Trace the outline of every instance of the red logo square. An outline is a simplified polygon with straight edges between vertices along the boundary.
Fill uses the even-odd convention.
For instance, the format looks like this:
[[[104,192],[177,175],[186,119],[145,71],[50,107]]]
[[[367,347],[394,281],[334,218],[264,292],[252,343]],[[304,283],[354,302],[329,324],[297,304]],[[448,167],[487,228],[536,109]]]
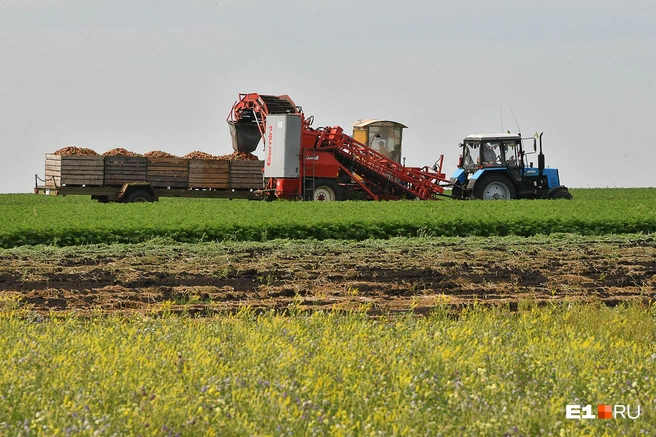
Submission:
[[[612,419],[612,406],[610,405],[600,405],[602,404],[598,405],[598,418],[601,419]]]

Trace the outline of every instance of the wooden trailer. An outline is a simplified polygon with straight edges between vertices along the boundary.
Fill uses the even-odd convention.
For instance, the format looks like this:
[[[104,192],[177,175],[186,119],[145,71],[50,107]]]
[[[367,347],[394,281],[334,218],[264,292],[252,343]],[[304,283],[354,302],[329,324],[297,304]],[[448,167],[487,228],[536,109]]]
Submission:
[[[256,192],[263,188],[263,161],[139,157],[117,156],[63,156],[52,154],[46,154],[45,179],[35,175],[35,193],[49,195],[88,195],[102,202],[117,201],[126,202],[155,201],[162,197],[233,198],[258,199]]]

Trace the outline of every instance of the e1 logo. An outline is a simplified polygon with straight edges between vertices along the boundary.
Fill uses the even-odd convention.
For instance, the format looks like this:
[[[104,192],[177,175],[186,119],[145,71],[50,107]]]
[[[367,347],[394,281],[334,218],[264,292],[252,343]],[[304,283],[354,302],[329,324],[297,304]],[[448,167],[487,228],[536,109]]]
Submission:
[[[615,405],[599,404],[597,407],[597,415],[593,413],[592,405],[580,405],[572,404],[570,405],[566,405],[566,419],[610,419],[627,418],[635,420],[640,416],[640,406],[637,407],[634,412],[629,405]]]
[[[592,406],[588,405],[581,407],[581,405],[566,405],[566,419],[595,419],[596,417],[592,412]]]

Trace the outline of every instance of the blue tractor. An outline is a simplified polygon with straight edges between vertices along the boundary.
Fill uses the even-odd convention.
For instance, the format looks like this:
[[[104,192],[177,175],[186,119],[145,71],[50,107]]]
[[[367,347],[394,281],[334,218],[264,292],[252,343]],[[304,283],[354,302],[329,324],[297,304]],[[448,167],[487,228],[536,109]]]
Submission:
[[[538,166],[534,167],[532,162],[527,162],[527,154],[523,147],[521,134],[499,134],[469,135],[460,145],[462,152],[458,167],[450,179],[452,186],[452,196],[461,199],[501,200],[520,199],[573,199],[566,186],[561,185],[557,168],[545,168],[544,156],[542,152],[542,134],[533,138],[533,153],[537,152],[537,139],[539,138]]]

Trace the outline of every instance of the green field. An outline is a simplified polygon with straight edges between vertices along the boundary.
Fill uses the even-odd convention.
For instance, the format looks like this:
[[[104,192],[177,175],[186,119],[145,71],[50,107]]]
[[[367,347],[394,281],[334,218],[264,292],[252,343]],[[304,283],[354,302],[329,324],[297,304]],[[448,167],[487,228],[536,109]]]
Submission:
[[[265,241],[275,239],[335,239],[358,240],[424,236],[501,236],[510,235],[527,236],[539,234],[566,233],[589,235],[636,233],[652,233],[656,231],[656,189],[573,189],[574,201],[527,200],[507,202],[455,201],[336,202],[332,203],[279,201],[271,202],[207,199],[177,199],[165,198],[154,204],[100,204],[84,196],[60,198],[30,195],[0,195],[3,222],[0,226],[0,248],[42,244],[61,246],[106,243],[134,243],[164,237],[180,242],[223,241]]]
[[[299,202],[264,202],[165,198],[154,204],[101,204],[84,197],[0,196],[0,436],[194,436],[198,435],[319,436],[577,436],[656,435],[656,307],[654,289],[656,261],[648,259],[654,252],[656,189],[577,189],[573,201]],[[381,259],[401,260],[421,274],[419,281],[449,279],[448,284],[482,290],[495,284],[495,292],[530,292],[531,287],[543,287],[543,301],[519,298],[516,306],[471,303],[454,312],[449,300],[459,289],[432,290],[435,306],[420,318],[409,308],[372,317],[367,312],[373,293],[347,287],[335,294],[358,305],[335,306],[335,310],[308,311],[302,301],[327,298],[302,293],[288,298],[285,309],[255,311],[245,303],[237,313],[218,310],[202,318],[172,309],[198,304],[198,294],[179,301],[159,300],[138,313],[120,314],[91,310],[38,311],[24,299],[38,285],[44,301],[92,297],[99,283],[110,307],[115,283],[124,288],[137,276],[152,280],[188,277],[222,285],[246,273],[238,270],[247,263],[253,290],[273,290],[277,274],[318,286],[323,294],[366,271],[380,275],[388,272]],[[636,418],[566,420],[567,404],[591,405],[595,415],[599,404],[628,405]],[[549,277],[549,270],[572,265],[585,277]],[[309,276],[312,270],[333,265],[341,280]],[[632,292],[632,302],[605,307],[594,296],[607,296],[620,303],[625,293]],[[518,276],[495,279],[494,272],[505,269]],[[587,305],[568,298],[573,295],[589,297]]]
[[[0,435],[103,435],[393,435],[424,436],[651,435],[656,434],[656,355],[652,346],[656,338],[656,307],[633,306],[613,308],[575,305],[538,309],[528,305],[518,313],[474,307],[453,320],[437,308],[431,316],[372,319],[356,311],[344,317],[335,313],[256,316],[246,310],[238,315],[199,320],[185,317],[79,318],[70,316],[43,321],[6,303],[0,318],[0,367]],[[638,419],[565,420],[565,404],[599,404],[623,404],[642,408]]]

